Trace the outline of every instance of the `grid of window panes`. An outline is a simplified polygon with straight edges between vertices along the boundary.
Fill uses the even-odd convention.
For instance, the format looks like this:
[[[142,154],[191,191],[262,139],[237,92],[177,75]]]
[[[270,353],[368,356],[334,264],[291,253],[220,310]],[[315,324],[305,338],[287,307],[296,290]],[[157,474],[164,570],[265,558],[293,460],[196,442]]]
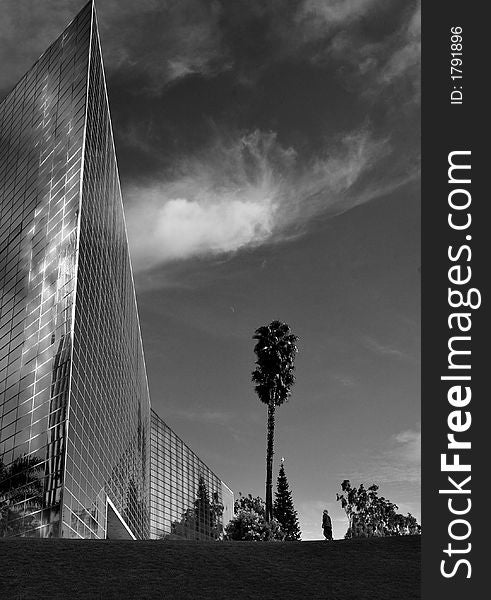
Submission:
[[[154,539],[218,539],[222,536],[224,524],[231,518],[233,507],[233,494],[220,480],[165,423],[152,409],[151,416],[151,475],[150,498],[150,536]]]
[[[109,112],[97,26],[94,16],[90,58],[86,133],[80,225],[80,233],[75,315],[72,382],[67,450],[63,521],[63,535],[70,537],[106,537],[105,507],[108,496],[136,538],[149,538],[149,455],[150,405],[139,324]]]
[[[80,189],[81,165],[90,25],[90,10],[84,9],[0,104],[0,507],[0,536],[24,535],[45,537],[59,534],[65,432],[70,370],[72,315],[75,281],[75,255]]]

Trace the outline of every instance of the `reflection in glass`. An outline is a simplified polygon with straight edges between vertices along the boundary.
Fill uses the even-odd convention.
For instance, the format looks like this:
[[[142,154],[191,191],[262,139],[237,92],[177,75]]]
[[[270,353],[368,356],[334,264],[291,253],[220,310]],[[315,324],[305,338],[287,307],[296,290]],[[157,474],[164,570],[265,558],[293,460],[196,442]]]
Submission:
[[[214,492],[211,500],[203,477],[200,476],[196,493],[196,497],[193,507],[185,510],[180,520],[171,522],[171,533],[169,538],[174,538],[175,536],[179,538],[201,540],[217,540],[222,537],[223,531],[222,517],[224,508],[219,500],[218,493]]]
[[[8,515],[8,535],[87,537],[106,537],[106,504],[109,497],[137,539],[149,536],[149,447],[150,407],[142,348],[95,12],[90,2],[0,104],[0,457],[3,467],[0,485],[12,485],[11,469],[23,469],[28,478],[35,463],[38,495],[28,498],[10,493],[1,502]],[[16,527],[10,525],[16,508]]]
[[[233,494],[220,480],[166,424],[153,410],[151,416],[151,476],[150,480],[151,518],[150,534],[153,539],[186,539],[203,540],[220,539],[223,533],[223,529],[232,516],[233,504]]]
[[[0,537],[6,537],[20,534],[28,527],[36,527],[39,523],[32,511],[39,511],[44,505],[42,480],[37,475],[42,468],[40,460],[34,456],[24,456],[18,458],[6,468],[2,461],[0,461]]]
[[[0,459],[4,467],[2,487],[17,480],[8,474],[23,468],[25,473],[17,473],[37,486],[37,493],[12,505],[9,495],[9,515],[15,509],[18,514],[15,528],[8,528],[8,534],[44,537],[58,534],[60,530],[60,507],[71,356],[72,314],[76,278],[77,211],[80,203],[80,186],[85,104],[91,11],[85,8],[0,104]]]
[[[140,539],[165,535],[216,540],[233,511],[233,494],[157,416],[151,413],[144,359],[95,10],[90,1],[0,104],[0,536],[106,538],[108,505],[123,523],[124,534]]]

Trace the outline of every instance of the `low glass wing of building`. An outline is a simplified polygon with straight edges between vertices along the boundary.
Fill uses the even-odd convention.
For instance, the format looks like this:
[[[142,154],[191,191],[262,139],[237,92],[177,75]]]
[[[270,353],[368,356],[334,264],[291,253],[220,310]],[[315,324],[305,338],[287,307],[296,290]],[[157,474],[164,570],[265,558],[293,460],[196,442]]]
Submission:
[[[231,491],[167,425],[152,409],[151,414],[151,465],[150,488],[150,538],[158,539],[218,540],[222,538],[224,528],[233,515],[234,496]]]

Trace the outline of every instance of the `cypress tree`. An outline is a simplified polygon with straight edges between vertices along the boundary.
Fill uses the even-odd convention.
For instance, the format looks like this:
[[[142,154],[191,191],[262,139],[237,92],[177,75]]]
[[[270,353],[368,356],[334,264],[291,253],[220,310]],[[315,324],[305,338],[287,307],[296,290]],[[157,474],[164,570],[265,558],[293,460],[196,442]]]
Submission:
[[[275,493],[275,499],[273,512],[274,516],[280,524],[282,529],[285,533],[285,541],[291,541],[300,540],[301,534],[297,513],[294,508],[292,496],[289,486],[284,467],[283,460],[282,461],[277,481],[277,490]]]

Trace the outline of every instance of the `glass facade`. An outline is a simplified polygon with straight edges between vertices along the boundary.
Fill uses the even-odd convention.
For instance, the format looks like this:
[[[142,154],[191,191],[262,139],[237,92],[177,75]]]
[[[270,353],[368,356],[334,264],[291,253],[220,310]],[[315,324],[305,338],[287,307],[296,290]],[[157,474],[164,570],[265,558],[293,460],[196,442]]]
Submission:
[[[178,440],[169,454],[165,434],[161,441],[165,458],[150,470],[151,423],[150,404],[143,353],[95,10],[90,1],[60,36],[0,104],[0,536],[12,536],[96,538],[128,536],[142,540],[158,530],[167,531],[192,505],[202,475],[201,494],[206,505],[203,485],[216,505],[227,496],[220,481]],[[206,517],[207,531],[199,534],[208,536],[212,517]],[[160,484],[169,476],[161,492]]]
[[[1,181],[0,245],[1,309],[0,376],[1,410],[0,457],[3,474],[2,493],[5,514],[2,522],[6,533],[38,536],[105,537],[108,497],[136,538],[149,537],[149,445],[150,407],[141,340],[96,20],[93,5],[89,3],[0,105]]]
[[[63,515],[66,536],[105,537],[105,501],[108,496],[135,536],[140,539],[148,538],[149,518],[149,447],[150,405],[138,317],[109,112],[98,33],[95,20],[91,40],[81,209],[80,221],[70,404]]]
[[[69,399],[76,277],[76,256],[81,190],[89,48],[91,33],[91,11],[87,9],[80,13],[63,34],[42,56],[0,105],[0,402],[1,406],[0,457],[3,474],[0,496],[3,500],[3,530],[10,534],[26,532],[30,535],[59,536],[61,525],[63,477]]]
[[[151,515],[150,532],[152,539],[219,539],[223,532],[223,528],[233,516],[233,493],[166,424],[153,410],[151,416],[151,463],[150,496]]]

